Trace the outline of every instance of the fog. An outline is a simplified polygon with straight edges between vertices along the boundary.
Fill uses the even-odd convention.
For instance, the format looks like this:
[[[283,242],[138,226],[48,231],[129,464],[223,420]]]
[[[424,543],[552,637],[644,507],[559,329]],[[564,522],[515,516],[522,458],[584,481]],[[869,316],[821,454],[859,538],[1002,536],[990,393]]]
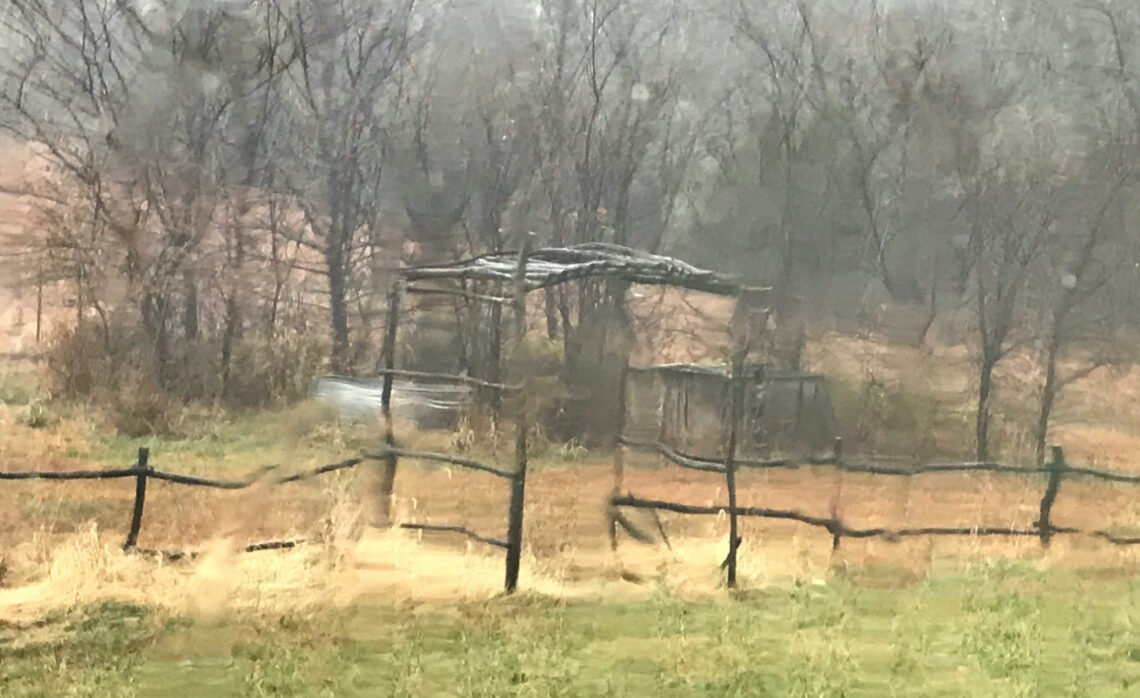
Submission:
[[[7,241],[5,277],[26,284],[30,274],[68,287],[93,352],[111,365],[138,366],[143,375],[92,370],[111,381],[146,380],[182,399],[217,397],[255,403],[308,382],[278,375],[281,364],[365,375],[376,364],[385,294],[400,264],[438,262],[516,247],[527,230],[545,247],[602,241],[675,257],[773,289],[773,362],[798,365],[796,335],[822,328],[886,334],[894,341],[969,343],[978,355],[978,412],[985,416],[992,370],[1015,348],[1031,347],[1043,367],[1041,440],[1055,399],[1066,384],[1095,368],[1132,360],[1140,286],[1135,171],[1140,123],[1140,6],[1111,0],[892,0],[452,0],[8,0],[0,24],[0,128],[41,157],[52,175],[29,179],[18,193],[37,202],[37,223]],[[607,294],[566,290],[545,296],[546,329],[569,367],[603,350],[590,326],[611,301]],[[478,373],[475,330],[458,329],[443,343],[461,370]],[[446,328],[416,354],[425,363]],[[437,323],[456,314],[451,306],[434,309]]]

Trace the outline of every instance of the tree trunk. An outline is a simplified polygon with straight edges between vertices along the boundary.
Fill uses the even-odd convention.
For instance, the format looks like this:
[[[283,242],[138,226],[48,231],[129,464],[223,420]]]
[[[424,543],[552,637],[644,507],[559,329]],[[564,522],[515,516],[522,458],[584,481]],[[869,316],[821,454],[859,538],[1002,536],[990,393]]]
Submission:
[[[546,326],[548,339],[553,340],[557,339],[559,328],[559,321],[554,288],[547,287],[544,291],[544,306],[546,321]]]
[[[936,251],[931,264],[931,285],[927,300],[926,314],[916,338],[915,346],[920,347],[924,346],[937,317],[939,282],[938,276],[939,272],[939,260],[940,256]]]
[[[982,361],[979,374],[976,426],[976,461],[985,461],[988,457],[988,438],[990,422],[990,401],[992,389],[992,376],[996,361],[986,356]]]
[[[1052,337],[1047,351],[1046,362],[1046,374],[1039,406],[1037,425],[1034,435],[1035,441],[1035,455],[1036,463],[1040,465],[1045,462],[1045,453],[1048,428],[1059,387],[1057,375],[1057,361],[1059,350],[1059,342],[1056,337]]]
[[[169,344],[168,339],[167,321],[168,307],[167,298],[161,293],[154,291],[148,291],[143,296],[141,312],[144,326],[152,348],[156,380],[163,390],[170,390]]]
[[[235,292],[231,291],[230,295],[226,300],[225,324],[222,338],[221,357],[222,367],[221,398],[226,399],[230,393],[231,363],[234,344],[240,323],[240,317]]]
[[[487,379],[494,383],[503,383],[502,358],[503,341],[502,334],[502,306],[498,303],[493,303],[490,312],[490,349],[487,360],[486,375]],[[502,395],[499,390],[493,389],[488,391],[487,397],[489,398],[495,417],[495,427],[498,428],[498,417],[501,407]],[[493,295],[502,296],[502,284],[496,284],[493,288]]]
[[[331,371],[338,374],[346,374],[351,371],[348,321],[347,292],[347,273],[340,256],[335,249],[331,254],[327,255],[327,269],[332,340],[332,351],[330,357]]]
[[[199,323],[198,292],[196,280],[193,269],[188,267],[183,270],[183,306],[182,321],[185,340],[189,342],[197,341],[199,334]]]

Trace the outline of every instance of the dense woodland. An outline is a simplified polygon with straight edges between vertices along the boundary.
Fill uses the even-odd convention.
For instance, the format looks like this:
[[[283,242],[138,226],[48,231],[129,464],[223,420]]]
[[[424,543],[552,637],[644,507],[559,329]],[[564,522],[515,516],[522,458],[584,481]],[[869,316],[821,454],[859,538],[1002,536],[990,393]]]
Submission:
[[[387,292],[396,266],[515,248],[527,230],[547,246],[603,241],[670,255],[773,288],[777,327],[890,330],[895,340],[969,342],[977,354],[977,457],[986,458],[993,370],[1013,350],[1029,348],[1042,364],[1038,441],[1043,446],[1052,406],[1066,384],[1100,366],[1133,360],[1140,281],[1136,199],[1140,130],[1140,5],[1112,0],[254,0],[7,0],[0,16],[0,128],[35,152],[39,164],[16,193],[35,203],[35,223],[4,242],[4,278],[18,284],[64,283],[75,300],[75,329],[56,340],[55,361],[68,367],[60,390],[77,396],[147,389],[178,401],[207,399],[250,405],[303,392],[312,372],[366,373],[375,366]],[[588,283],[545,294],[546,330],[568,370],[600,360],[615,294]],[[424,319],[424,353],[450,332],[462,370],[478,373],[478,331],[431,329]],[[446,325],[465,310],[446,303],[425,314]],[[797,331],[775,359],[796,365]]]

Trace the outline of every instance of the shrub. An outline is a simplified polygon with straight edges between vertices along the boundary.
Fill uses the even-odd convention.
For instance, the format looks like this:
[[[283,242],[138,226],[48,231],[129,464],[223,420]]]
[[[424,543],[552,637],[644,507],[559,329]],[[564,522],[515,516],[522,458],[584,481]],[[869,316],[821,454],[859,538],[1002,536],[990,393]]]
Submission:
[[[109,377],[106,373],[108,355],[112,353],[90,324],[66,330],[52,340],[46,353],[47,365],[53,393],[68,398],[89,397],[98,387],[106,385]]]
[[[41,400],[36,397],[29,401],[24,409],[21,421],[26,426],[33,429],[42,429],[49,428],[58,423],[59,417],[51,407]]]
[[[0,405],[28,405],[33,398],[34,391],[30,388],[21,384],[5,383],[0,385]]]
[[[183,409],[182,404],[165,393],[146,379],[136,382],[127,382],[117,390],[104,393],[109,397],[100,401],[105,407],[112,424],[118,433],[128,436],[137,437],[151,434],[165,436],[184,436],[181,429]]]
[[[89,323],[64,331],[53,340],[47,353],[47,365],[53,394],[70,399],[90,400],[107,412],[111,422],[120,433],[135,436],[147,434],[179,435],[185,406],[196,401],[217,401],[232,407],[261,407],[293,401],[306,396],[311,378],[319,371],[327,351],[320,337],[287,328],[272,335],[250,334],[236,340],[229,358],[228,367],[224,365],[220,342],[203,339],[178,344],[160,365],[151,349],[148,337],[125,316],[107,324]]]
[[[237,342],[230,365],[229,380],[224,398],[228,405],[243,407],[261,407],[276,403],[296,401],[306,396],[312,379],[320,370],[328,353],[326,344],[320,336],[288,329],[271,336],[263,335],[246,336]]]

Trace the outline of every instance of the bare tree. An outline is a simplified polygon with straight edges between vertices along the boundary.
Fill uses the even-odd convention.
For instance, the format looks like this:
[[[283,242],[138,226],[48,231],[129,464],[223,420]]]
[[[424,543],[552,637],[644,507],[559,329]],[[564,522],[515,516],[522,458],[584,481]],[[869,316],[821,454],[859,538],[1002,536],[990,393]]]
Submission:
[[[539,173],[536,187],[543,197],[542,214],[550,226],[552,244],[599,243],[660,247],[695,147],[695,121],[682,106],[682,40],[677,30],[675,2],[663,7],[634,0],[546,0],[540,4],[539,30],[538,87],[542,106],[537,120]],[[614,314],[626,289],[619,283],[589,281],[548,294],[547,321],[549,334],[561,333],[567,376],[583,378],[582,366],[601,366],[614,330],[624,321]],[[613,403],[595,390],[611,390],[612,384],[584,387],[584,405]],[[585,412],[572,420],[586,419]]]
[[[1067,221],[1068,233],[1060,242],[1055,262],[1047,276],[1050,300],[1042,339],[1041,362],[1044,373],[1034,432],[1035,457],[1038,463],[1044,463],[1048,431],[1057,397],[1066,387],[1100,368],[1120,360],[1120,353],[1116,348],[1112,329],[1118,322],[1112,303],[1105,293],[1114,276],[1128,263],[1129,255],[1121,254],[1119,209],[1121,196],[1132,179],[1130,170],[1113,175],[1105,183],[1102,178],[1090,177],[1087,186],[1077,187],[1081,201],[1074,202],[1073,209],[1081,213]],[[1085,359],[1066,369],[1060,368],[1059,361],[1066,351],[1082,348],[1088,351]],[[1099,184],[1105,184],[1104,192],[1088,191]]]
[[[759,249],[772,249],[778,256],[778,266],[774,273],[773,284],[780,298],[791,299],[796,275],[798,238],[802,233],[797,215],[801,197],[819,196],[822,178],[810,181],[801,176],[797,167],[804,133],[814,119],[812,91],[819,86],[817,68],[824,58],[817,54],[824,46],[815,41],[811,8],[805,1],[783,2],[762,8],[740,1],[733,16],[734,33],[749,49],[757,66],[750,79],[738,88],[754,145],[762,156],[771,156],[771,164],[765,163],[755,175],[763,181],[771,179],[774,170],[779,172],[778,206],[772,226],[751,231],[764,239]],[[787,307],[775,309],[782,322],[789,315]]]
[[[180,13],[172,4],[162,16],[140,15],[129,4],[90,0],[73,5],[21,0],[10,7],[5,24],[23,43],[20,59],[6,64],[4,99],[14,116],[8,127],[26,143],[35,144],[55,173],[38,187],[71,192],[89,211],[80,228],[54,229],[56,235],[45,238],[46,245],[60,249],[60,236],[88,243],[63,245],[88,251],[87,257],[71,255],[80,320],[85,308],[93,308],[103,320],[105,337],[109,338],[107,309],[135,300],[160,385],[171,390],[185,370],[186,351],[175,352],[174,332],[192,346],[200,336],[199,244],[212,230],[217,203],[224,197],[234,152],[228,145],[240,126],[232,117],[247,95],[243,88],[263,70],[259,43],[245,41],[249,17],[206,6]],[[92,282],[121,270],[128,288],[125,298],[108,297],[109,287],[92,287]],[[45,210],[60,202],[41,197]],[[74,200],[64,206],[76,210]]]
[[[998,182],[983,182],[973,191],[964,209],[967,221],[978,344],[978,378],[975,435],[977,460],[982,461],[988,459],[994,370],[1013,345],[1014,333],[1019,324],[1023,290],[1036,268],[1051,232],[1054,219],[1047,196],[1037,190],[1020,192]]]
[[[330,363],[334,372],[352,371],[349,319],[350,287],[355,269],[369,249],[364,235],[378,225],[383,171],[389,146],[384,111],[398,87],[395,73],[406,60],[414,0],[383,3],[340,1],[335,3],[297,2],[287,5],[291,41],[297,55],[280,87],[287,114],[281,128],[287,130],[288,163],[279,176],[303,209],[307,225],[298,242],[318,252],[324,261],[328,292],[332,349]]]

